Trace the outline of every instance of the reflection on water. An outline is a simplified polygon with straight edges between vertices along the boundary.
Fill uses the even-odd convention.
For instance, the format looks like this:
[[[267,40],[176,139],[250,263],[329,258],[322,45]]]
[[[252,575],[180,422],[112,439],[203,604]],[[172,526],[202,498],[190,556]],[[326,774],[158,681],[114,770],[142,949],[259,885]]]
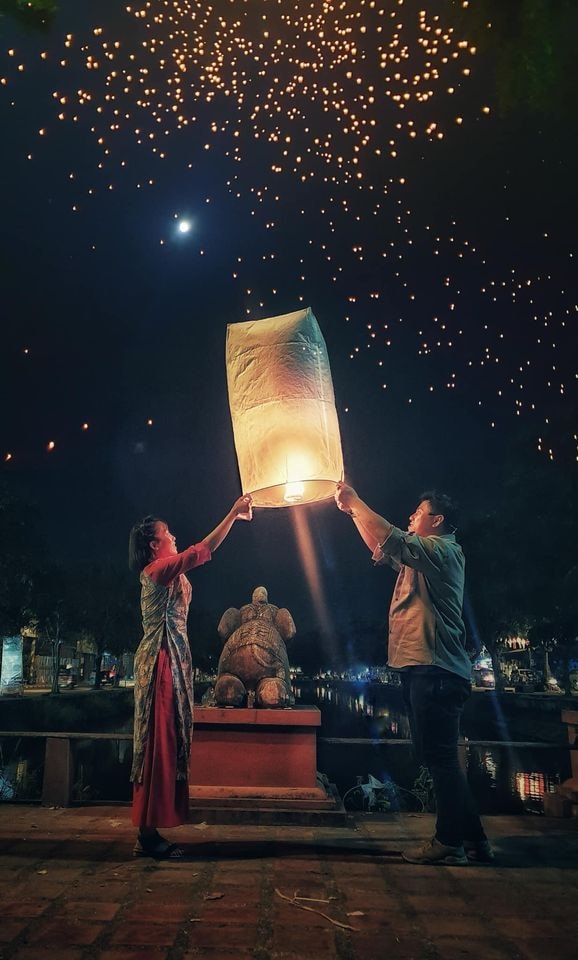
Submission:
[[[318,701],[332,703],[339,707],[344,707],[352,713],[360,714],[369,717],[374,717],[374,704],[368,700],[364,693],[360,693],[356,696],[350,694],[344,696],[330,687],[318,686],[316,689],[316,694]]]
[[[542,804],[545,793],[554,792],[556,784],[560,782],[559,778],[544,774],[544,773],[533,772],[531,773],[515,773],[514,780],[516,791],[523,802],[538,804]]]
[[[334,685],[297,683],[292,687],[297,703],[320,706],[322,722],[318,744],[318,769],[336,784],[342,796],[370,774],[383,783],[392,783],[401,788],[400,803],[415,787],[419,772],[410,744],[410,730],[399,687],[390,688],[382,684],[343,683]],[[476,744],[466,741],[465,748],[468,779],[482,813],[542,812],[544,796],[571,775],[569,751],[566,746],[540,748]],[[133,742],[78,740],[73,745],[74,766],[73,801],[125,801],[130,799],[129,776]],[[42,787],[45,744],[43,738],[15,738],[0,739],[0,801],[39,800]],[[479,724],[475,730],[465,730],[471,739],[484,740]]]
[[[338,687],[326,684],[306,685],[295,684],[292,689],[297,702],[306,702],[319,706],[322,710],[322,736],[336,736],[370,738],[410,738],[409,725],[401,700],[401,694],[397,691],[398,706],[383,701],[379,685],[357,685],[349,684]]]
[[[378,744],[377,740],[410,740],[410,729],[400,689],[380,684],[342,684],[310,683],[294,685],[295,701],[320,706],[322,717],[319,747],[320,756],[319,767],[344,791],[369,773],[382,780],[391,779],[405,788],[410,787],[417,770],[410,747],[403,744]],[[468,778],[482,812],[542,812],[544,793],[553,792],[557,784],[571,775],[568,750],[562,746],[549,749],[509,746],[478,746],[467,743],[466,756]],[[357,738],[376,742],[364,744],[330,744],[326,741],[333,738],[352,739]],[[476,729],[476,739],[484,739]]]
[[[507,747],[483,747],[469,746],[467,751],[468,757],[468,778],[478,800],[482,802],[484,808],[493,812],[500,812],[504,803],[510,811],[542,812],[545,793],[553,793],[557,785],[571,775],[568,751],[561,748],[542,749]]]

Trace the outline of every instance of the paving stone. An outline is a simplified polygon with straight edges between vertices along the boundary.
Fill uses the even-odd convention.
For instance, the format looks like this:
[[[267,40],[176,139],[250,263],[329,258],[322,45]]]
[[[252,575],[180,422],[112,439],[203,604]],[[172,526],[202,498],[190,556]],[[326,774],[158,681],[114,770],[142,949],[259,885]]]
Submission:
[[[68,919],[99,921],[109,921],[113,919],[121,908],[119,902],[101,901],[94,901],[82,899],[68,899],[61,905],[57,909],[52,915],[53,918],[60,917]]]
[[[358,818],[359,829],[239,826],[225,826],[197,832],[193,824],[169,832],[172,840],[194,844],[198,855],[192,862],[171,863],[131,858],[134,835],[128,807],[50,809],[1,806],[0,831],[9,866],[0,860],[0,900],[4,907],[0,956],[10,960],[250,960],[447,960],[574,960],[578,933],[575,906],[578,872],[578,820],[558,822],[522,817],[489,817],[488,828],[501,857],[489,867],[437,868],[403,863],[394,851],[432,836],[432,816]],[[318,914],[302,909],[275,896],[275,886],[285,893],[327,899],[330,894],[338,897],[329,904],[304,903],[356,928],[344,932]],[[205,900],[210,893],[223,893],[220,899]],[[358,910],[365,915],[348,918],[346,913]]]
[[[429,914],[420,915],[420,920],[427,937],[435,937],[448,936],[455,937],[481,937],[484,933],[484,922],[475,916],[456,916]]]
[[[96,955],[98,960],[166,960],[169,952],[167,948],[162,947],[140,946],[132,946],[128,946],[105,948]]]
[[[567,934],[560,931],[560,935],[555,938],[547,938],[537,937],[530,941],[526,940],[517,944],[522,960],[544,960],[544,958],[552,958],[552,960],[576,960],[577,947],[576,942],[576,932]]]
[[[71,886],[70,891],[70,895],[76,898],[96,901],[111,902],[117,902],[122,901],[129,891],[133,889],[133,884],[129,883],[129,879],[118,881],[105,880],[104,878],[100,880],[91,877],[89,878],[83,878]]]
[[[28,875],[26,885],[29,891],[48,900],[54,900],[66,893],[70,889],[70,885],[64,883],[51,881],[45,876],[39,876],[35,871]]]
[[[454,896],[432,893],[428,894],[407,894],[407,903],[419,914],[428,914],[432,913],[452,916],[471,913],[479,914],[480,910],[478,904],[472,905],[472,910],[468,909],[468,905],[465,899]]]
[[[221,926],[214,923],[195,923],[190,925],[189,942],[190,949],[194,948],[203,949],[225,949],[229,951],[240,949],[252,949],[257,941],[257,925],[240,923],[241,918],[237,917],[237,923]]]
[[[432,943],[442,960],[512,960],[513,952],[509,945],[496,939],[479,937],[461,937],[444,936],[432,938]]]
[[[233,927],[238,924],[241,917],[246,925],[256,927],[259,920],[259,910],[257,906],[249,907],[245,907],[241,904],[224,903],[222,899],[213,901],[202,901],[196,905],[197,915],[207,924],[213,923],[221,926],[230,925]]]
[[[186,952],[183,956],[183,960],[221,960],[221,958],[235,958],[235,960],[254,960],[255,955],[253,949],[243,949],[233,946],[229,949],[228,945],[220,945],[216,947],[204,947],[198,946]],[[304,960],[300,956],[297,960]]]
[[[146,945],[155,946],[172,946],[178,931],[182,925],[181,922],[177,925],[152,922],[149,915],[137,922],[133,921],[127,921],[113,930],[110,939],[110,944],[124,944],[138,946]]]
[[[8,920],[3,920],[0,924],[0,942],[8,943],[16,939],[19,935],[27,926],[26,920],[12,918]]]
[[[52,945],[36,944],[33,946],[25,945],[19,948],[12,956],[12,960],[81,960],[84,948],[78,947],[67,947],[60,945]]]
[[[384,960],[389,957],[396,960],[431,960],[432,956],[431,945],[417,938],[405,937],[383,937],[378,940],[374,937],[369,938],[365,935],[355,934],[351,940],[351,949],[355,960]],[[479,960],[484,960],[480,956]]]
[[[47,908],[50,905],[51,901],[47,899],[29,899],[7,900],[3,899],[1,910],[3,918],[30,917],[35,917],[41,915]]]
[[[148,921],[155,923],[181,924],[189,919],[192,915],[193,909],[189,903],[180,901],[175,903],[160,903],[156,901],[152,904],[139,900],[126,908],[123,914],[123,922],[139,922],[145,915]]]
[[[555,939],[559,938],[562,932],[559,920],[546,916],[524,916],[516,915],[507,917],[497,917],[494,922],[494,928],[496,932],[518,942],[540,938],[546,939],[550,938]],[[575,937],[578,932],[574,916],[568,919],[573,923]],[[564,934],[569,935],[569,922],[564,925]]]
[[[41,921],[40,925],[27,932],[27,940],[31,943],[40,943],[44,945],[71,946],[92,944],[102,932],[103,928],[102,924],[66,921],[62,919],[49,919]]]
[[[294,924],[276,923],[274,927],[272,945],[273,954],[284,951],[295,952],[300,952],[301,957],[320,957],[325,956],[329,957],[334,955],[335,933],[336,928],[332,926],[325,920],[323,925],[308,926],[300,926],[297,922]]]

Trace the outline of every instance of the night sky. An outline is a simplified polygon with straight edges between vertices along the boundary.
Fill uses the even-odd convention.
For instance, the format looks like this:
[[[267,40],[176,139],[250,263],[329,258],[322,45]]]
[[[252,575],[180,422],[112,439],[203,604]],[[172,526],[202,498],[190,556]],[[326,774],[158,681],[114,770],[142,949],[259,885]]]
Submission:
[[[0,103],[2,136],[0,481],[39,505],[55,555],[70,563],[90,557],[122,565],[130,525],[149,511],[167,519],[183,547],[210,531],[240,492],[226,390],[225,325],[312,307],[324,335],[330,357],[348,479],[375,508],[403,527],[421,489],[436,485],[449,490],[471,511],[500,484],[500,464],[513,443],[525,443],[538,463],[551,459],[553,469],[575,470],[576,295],[576,125],[555,98],[541,110],[522,100],[504,109],[495,85],[499,44],[475,39],[479,3],[245,0],[117,2],[63,0],[43,30],[7,14],[0,18]],[[290,608],[300,629],[386,615],[392,578],[372,565],[348,518],[330,503],[300,508],[312,538],[320,587],[315,596],[301,559],[291,509],[259,511],[251,525],[238,523],[212,562],[193,576],[197,605],[219,612],[248,601],[254,585],[266,584],[273,602]]]

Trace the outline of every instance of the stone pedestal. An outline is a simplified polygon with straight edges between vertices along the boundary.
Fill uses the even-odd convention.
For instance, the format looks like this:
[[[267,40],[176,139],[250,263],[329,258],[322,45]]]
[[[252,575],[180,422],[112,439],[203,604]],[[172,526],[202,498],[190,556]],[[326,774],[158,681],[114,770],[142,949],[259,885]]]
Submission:
[[[254,809],[333,810],[340,802],[317,781],[316,758],[316,734],[321,722],[320,710],[315,707],[299,706],[288,709],[266,709],[199,707],[195,711],[191,758],[189,795],[192,808],[227,807]]]

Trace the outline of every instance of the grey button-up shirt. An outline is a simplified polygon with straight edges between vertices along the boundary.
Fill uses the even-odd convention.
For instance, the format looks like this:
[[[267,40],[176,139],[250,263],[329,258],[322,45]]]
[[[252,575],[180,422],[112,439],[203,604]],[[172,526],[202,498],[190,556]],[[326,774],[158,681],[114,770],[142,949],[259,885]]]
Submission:
[[[462,616],[465,560],[461,546],[457,543],[454,534],[423,537],[393,527],[387,539],[374,550],[373,559],[377,564],[387,563],[399,572],[390,608],[389,619],[389,646],[388,663],[391,668],[399,669],[419,665],[435,665],[471,680],[471,663],[466,650],[466,632]]]

